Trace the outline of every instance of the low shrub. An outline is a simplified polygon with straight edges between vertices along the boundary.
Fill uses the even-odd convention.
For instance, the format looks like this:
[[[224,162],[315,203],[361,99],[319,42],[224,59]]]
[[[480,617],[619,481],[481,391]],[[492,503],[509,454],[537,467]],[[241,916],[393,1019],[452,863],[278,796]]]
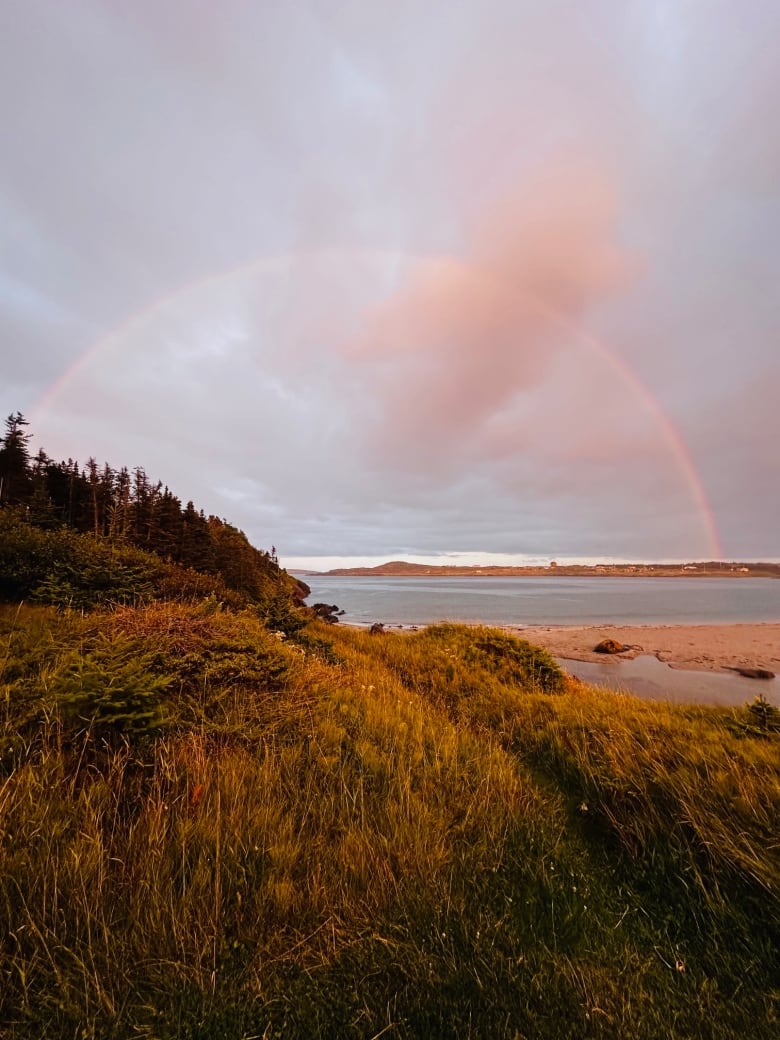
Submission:
[[[81,729],[89,729],[96,738],[111,739],[118,737],[135,738],[159,733],[164,721],[163,696],[172,681],[172,676],[158,674],[159,660],[155,654],[147,652],[143,644],[132,638],[100,634],[92,648],[86,651],[73,650],[65,654],[51,677],[49,693],[65,719]]]

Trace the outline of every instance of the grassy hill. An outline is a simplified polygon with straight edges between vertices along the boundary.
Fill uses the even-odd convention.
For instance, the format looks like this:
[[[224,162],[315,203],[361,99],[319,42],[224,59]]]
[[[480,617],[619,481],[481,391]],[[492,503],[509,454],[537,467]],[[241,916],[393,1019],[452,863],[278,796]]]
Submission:
[[[233,609],[211,597],[191,602],[152,601],[85,612],[41,606],[6,606],[0,613],[0,1028],[3,1037],[324,1037],[775,1038],[780,1027],[780,735],[772,710],[681,708],[597,692],[566,679],[545,653],[493,630],[445,625],[412,634],[378,635],[314,622],[282,639],[253,604]]]
[[[10,415],[0,449],[0,1032],[4,1038],[370,1038],[711,1038],[774,1038],[780,1028],[780,719],[765,701],[737,710],[673,707],[595,691],[566,678],[546,652],[493,630],[441,624],[413,634],[372,634],[319,622],[299,604],[306,589],[227,522],[186,505],[142,471],[30,458],[24,418]]]

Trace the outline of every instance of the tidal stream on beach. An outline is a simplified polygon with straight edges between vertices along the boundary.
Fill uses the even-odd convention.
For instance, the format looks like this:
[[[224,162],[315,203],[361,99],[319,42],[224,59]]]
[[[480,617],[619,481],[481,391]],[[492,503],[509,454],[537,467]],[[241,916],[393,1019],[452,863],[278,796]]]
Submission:
[[[571,674],[592,685],[604,686],[619,692],[630,693],[644,698],[690,704],[695,703],[723,706],[738,706],[751,701],[760,694],[775,706],[780,706],[780,680],[756,680],[733,674],[672,668],[652,655],[644,654],[629,660],[609,658],[599,663],[557,658],[559,665]]]
[[[519,628],[526,625],[706,625],[751,624],[780,621],[780,580],[747,578],[507,577],[367,577],[300,574],[312,590],[308,601],[336,604],[345,611],[342,621],[360,626],[382,621],[387,626],[421,625],[446,620]],[[780,706],[780,679],[756,680],[722,672],[672,668],[652,655],[643,654],[630,660],[583,661],[558,658],[562,667],[584,681],[645,697],[684,703],[740,705],[761,694],[769,701]]]

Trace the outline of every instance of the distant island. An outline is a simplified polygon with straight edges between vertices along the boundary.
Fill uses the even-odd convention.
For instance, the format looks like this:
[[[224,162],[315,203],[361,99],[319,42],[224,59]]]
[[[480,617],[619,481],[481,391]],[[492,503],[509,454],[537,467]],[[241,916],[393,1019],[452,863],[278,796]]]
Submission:
[[[508,576],[531,577],[569,576],[686,577],[780,577],[780,563],[749,563],[712,561],[686,563],[570,565],[553,562],[546,566],[435,565],[411,563],[404,561],[393,561],[371,567],[338,568],[323,572],[326,576],[453,577],[504,577]]]

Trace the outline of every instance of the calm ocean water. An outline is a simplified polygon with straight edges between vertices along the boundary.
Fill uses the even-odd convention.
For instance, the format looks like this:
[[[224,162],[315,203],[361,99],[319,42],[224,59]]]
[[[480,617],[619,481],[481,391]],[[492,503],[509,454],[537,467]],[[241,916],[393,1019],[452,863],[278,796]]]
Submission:
[[[780,580],[744,578],[514,577],[435,577],[342,577],[300,574],[312,590],[308,603],[325,602],[345,609],[344,621],[349,623],[422,624],[444,620],[477,621],[492,624],[637,624],[718,623],[780,621]]]

